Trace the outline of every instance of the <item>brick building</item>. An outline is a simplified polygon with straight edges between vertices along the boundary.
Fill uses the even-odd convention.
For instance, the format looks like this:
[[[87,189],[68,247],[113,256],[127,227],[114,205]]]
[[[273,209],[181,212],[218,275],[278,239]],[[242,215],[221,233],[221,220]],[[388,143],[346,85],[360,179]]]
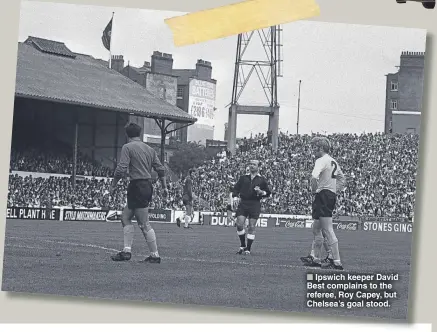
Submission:
[[[177,98],[177,106],[187,112],[194,116],[199,120],[193,125],[177,132],[179,140],[183,142],[190,141],[200,142],[206,146],[206,140],[213,140],[214,136],[214,121],[216,108],[215,103],[216,95],[215,91],[216,85],[216,80],[212,79],[212,67],[211,62],[199,59],[196,64],[195,69],[174,69],[172,74],[178,77]]]
[[[172,105],[176,105],[177,77],[172,74],[173,60],[172,55],[155,51],[151,57],[151,62],[145,61],[142,67],[138,68],[130,65],[129,62],[125,67],[125,61],[122,55],[113,55],[111,63],[111,68],[119,72],[125,76],[138,83],[144,87],[155,96],[166,101]],[[147,119],[141,119],[144,130],[144,140],[149,143],[155,144],[159,144],[161,139],[161,132],[154,119]],[[165,142],[169,143],[169,137]]]
[[[173,139],[183,142],[192,141],[199,141],[205,144],[207,139],[213,139],[214,131],[214,127],[209,125],[208,121],[204,121],[205,107],[213,108],[212,113],[212,118],[209,122],[213,122],[215,107],[215,89],[216,81],[211,78],[212,74],[212,67],[210,62],[202,60],[197,61],[195,69],[173,69],[173,55],[155,51],[151,57],[151,62],[145,61],[143,66],[138,68],[130,65],[125,66],[124,59],[122,55],[116,55],[112,57],[111,67],[125,76],[142,85],[154,95],[165,100],[183,110],[192,114],[194,110],[200,109],[200,112],[192,115],[199,119],[197,123],[187,128],[183,128],[175,132],[166,141],[168,144]],[[159,128],[153,119],[144,119],[144,140],[152,144],[160,142],[160,132]]]
[[[402,52],[400,59],[400,64],[396,73],[387,74],[386,84],[385,129],[385,133],[413,133],[420,134],[420,129],[422,104],[424,76],[424,72],[425,52]]]

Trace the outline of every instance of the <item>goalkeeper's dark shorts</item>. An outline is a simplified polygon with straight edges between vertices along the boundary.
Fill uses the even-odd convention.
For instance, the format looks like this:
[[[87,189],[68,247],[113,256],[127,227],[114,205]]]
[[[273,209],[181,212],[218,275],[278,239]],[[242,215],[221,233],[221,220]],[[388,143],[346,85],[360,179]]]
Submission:
[[[228,203],[226,210],[227,212],[231,211],[232,213],[233,209],[232,206],[229,204]]]
[[[142,179],[138,180],[131,180],[128,186],[127,191],[127,204],[129,209],[132,210],[143,208],[147,208],[152,200],[153,192],[153,186],[151,181],[147,179]]]
[[[245,218],[254,219],[256,220],[259,219],[261,212],[261,205],[260,201],[254,200],[242,200],[236,212],[236,217],[244,216]]]

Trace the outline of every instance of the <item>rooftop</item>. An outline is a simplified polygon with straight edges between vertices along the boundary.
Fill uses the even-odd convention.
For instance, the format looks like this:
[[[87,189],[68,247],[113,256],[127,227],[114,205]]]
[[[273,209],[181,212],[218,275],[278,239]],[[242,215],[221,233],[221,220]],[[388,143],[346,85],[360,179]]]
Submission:
[[[34,37],[30,37],[23,43],[19,43],[18,48],[15,96],[19,97],[44,100],[90,107],[114,111],[131,113],[146,117],[161,118],[177,122],[192,123],[197,120],[187,113],[165,101],[156,97],[139,84],[106,66],[104,61],[96,59],[91,56],[74,53],[67,48],[64,43]]]

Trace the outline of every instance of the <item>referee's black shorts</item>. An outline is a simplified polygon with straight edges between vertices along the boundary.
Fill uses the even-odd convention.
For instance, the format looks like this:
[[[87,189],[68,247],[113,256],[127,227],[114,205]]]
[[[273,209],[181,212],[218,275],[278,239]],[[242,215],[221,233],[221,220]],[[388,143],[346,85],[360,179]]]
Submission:
[[[261,205],[260,201],[254,200],[242,200],[236,212],[236,217],[243,216],[246,218],[258,220],[260,216],[261,212]]]
[[[153,186],[151,180],[147,179],[142,179],[138,180],[131,180],[128,186],[127,193],[127,204],[129,209],[131,210],[143,208],[147,208],[152,200],[153,192]]]
[[[336,202],[336,194],[329,190],[322,190],[316,194],[312,206],[312,216],[313,220],[317,220],[322,217],[333,217],[333,212],[335,208]]]

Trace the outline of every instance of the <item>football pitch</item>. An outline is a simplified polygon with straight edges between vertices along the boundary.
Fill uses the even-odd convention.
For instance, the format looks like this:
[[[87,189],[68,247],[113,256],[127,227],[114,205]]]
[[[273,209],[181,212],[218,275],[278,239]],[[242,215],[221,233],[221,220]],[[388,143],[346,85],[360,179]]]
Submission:
[[[236,255],[239,243],[235,227],[195,226],[188,231],[173,224],[152,224],[157,234],[159,250],[162,260],[162,264],[147,264],[140,262],[148,253],[147,246],[136,224],[132,260],[128,262],[113,262],[109,256],[123,247],[123,237],[121,223],[8,220],[6,226],[2,287],[3,291],[91,297],[98,298],[233,307],[302,312],[324,315],[360,316],[399,319],[406,319],[407,309],[412,233],[348,231],[336,230],[345,272],[366,273],[399,273],[399,280],[395,285],[398,296],[389,308],[362,308],[358,309],[332,308],[306,308],[306,274],[312,270],[302,266],[299,257],[308,254],[312,236],[311,229],[285,228],[258,228],[250,257]]]

